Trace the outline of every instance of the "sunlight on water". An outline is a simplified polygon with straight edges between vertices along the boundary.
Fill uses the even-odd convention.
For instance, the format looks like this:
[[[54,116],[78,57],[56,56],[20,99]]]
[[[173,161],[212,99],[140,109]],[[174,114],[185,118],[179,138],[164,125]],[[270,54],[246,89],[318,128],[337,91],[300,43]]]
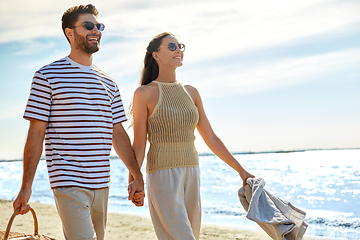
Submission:
[[[253,154],[247,155],[235,155],[239,162],[250,172],[266,181],[266,189],[278,197],[290,202],[307,213],[306,222],[310,225],[306,234],[330,237],[339,237],[349,239],[360,239],[360,150],[334,150],[332,151],[313,151],[286,153]],[[238,174],[215,156],[200,156],[201,182],[201,194],[203,214],[203,221],[208,222],[245,227],[256,227],[256,224],[246,219],[246,213],[239,201],[237,194],[242,182]],[[148,215],[147,200],[143,208],[134,207],[127,199],[127,185],[128,173],[123,163],[118,159],[111,159],[111,184],[109,200],[109,210]],[[22,162],[0,162],[0,198],[14,200],[20,187],[22,175]],[[30,201],[38,201],[46,203],[53,203],[52,193],[50,189],[45,161],[40,161],[33,186],[33,195]],[[145,167],[141,170],[145,173]]]

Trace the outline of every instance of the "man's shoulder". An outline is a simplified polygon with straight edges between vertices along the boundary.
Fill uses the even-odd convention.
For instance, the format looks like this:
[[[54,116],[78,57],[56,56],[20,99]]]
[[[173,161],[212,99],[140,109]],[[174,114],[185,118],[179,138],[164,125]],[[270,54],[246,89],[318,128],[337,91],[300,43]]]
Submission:
[[[95,75],[97,75],[102,78],[105,82],[110,83],[116,85],[117,85],[114,79],[108,74],[95,65],[94,64],[91,70],[97,74]]]
[[[65,56],[64,58],[62,58],[46,65],[42,66],[38,71],[39,72],[41,72],[53,69],[58,69],[56,68],[60,69],[68,67],[71,65],[67,60]]]
[[[101,75],[105,76],[110,79],[113,80],[110,76],[110,75],[105,72],[97,66],[93,64],[93,66],[91,70],[92,70]]]

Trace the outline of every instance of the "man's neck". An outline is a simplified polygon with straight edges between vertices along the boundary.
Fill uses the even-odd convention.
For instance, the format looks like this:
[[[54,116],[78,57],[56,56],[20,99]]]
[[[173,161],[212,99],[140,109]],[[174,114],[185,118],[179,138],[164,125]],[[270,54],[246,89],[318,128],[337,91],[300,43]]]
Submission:
[[[68,56],[70,59],[82,65],[86,66],[90,66],[92,65],[92,61],[93,57],[92,54],[82,53],[77,52],[72,50],[70,54]]]

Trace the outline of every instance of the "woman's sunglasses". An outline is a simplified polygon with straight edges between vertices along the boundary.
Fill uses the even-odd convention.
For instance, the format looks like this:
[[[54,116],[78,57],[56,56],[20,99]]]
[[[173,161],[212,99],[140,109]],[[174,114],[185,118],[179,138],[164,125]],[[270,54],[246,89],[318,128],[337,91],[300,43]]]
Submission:
[[[167,44],[167,47],[168,45],[169,50],[173,51],[177,51],[176,50],[178,47],[180,51],[183,52],[185,51],[185,45],[181,43],[177,44],[173,43],[174,42],[170,42]],[[159,48],[161,48],[165,46],[166,46],[166,45],[164,45]]]
[[[99,23],[95,24],[89,21],[87,21],[83,23],[85,24],[83,25],[79,25],[82,26],[84,26],[86,29],[90,31],[93,30],[95,26],[96,26],[99,31],[103,31],[105,29],[105,25],[103,23]],[[75,26],[78,27],[79,27],[79,26]]]

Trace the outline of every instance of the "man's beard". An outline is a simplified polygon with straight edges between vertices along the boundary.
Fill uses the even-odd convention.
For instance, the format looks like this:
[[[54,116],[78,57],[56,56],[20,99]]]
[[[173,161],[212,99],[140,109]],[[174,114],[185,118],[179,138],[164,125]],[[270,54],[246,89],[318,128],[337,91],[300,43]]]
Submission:
[[[94,35],[88,35],[84,37],[77,34],[76,31],[74,31],[75,41],[77,48],[86,53],[91,54],[92,54],[98,51],[99,49],[99,48],[98,44],[89,44],[87,41],[87,37],[92,36],[96,36]]]

